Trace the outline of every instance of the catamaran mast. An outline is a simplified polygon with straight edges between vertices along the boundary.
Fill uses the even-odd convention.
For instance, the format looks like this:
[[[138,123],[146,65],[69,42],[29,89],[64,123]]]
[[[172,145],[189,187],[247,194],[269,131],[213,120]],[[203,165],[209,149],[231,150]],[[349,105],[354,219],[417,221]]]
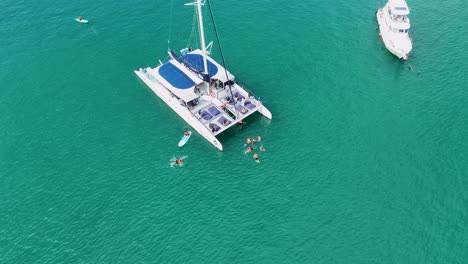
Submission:
[[[203,24],[202,11],[201,4],[202,6],[201,0],[197,0],[197,4],[199,21],[199,28],[201,43],[202,52],[203,56],[204,70],[204,74],[208,74],[207,60],[206,55],[206,51],[205,40]]]

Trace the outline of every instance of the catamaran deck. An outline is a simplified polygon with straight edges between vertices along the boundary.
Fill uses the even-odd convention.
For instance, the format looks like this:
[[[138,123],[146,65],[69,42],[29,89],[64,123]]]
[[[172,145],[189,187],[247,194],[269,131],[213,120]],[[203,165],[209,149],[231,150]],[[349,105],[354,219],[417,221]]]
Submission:
[[[234,98],[225,90],[221,90],[215,94],[215,98],[211,98],[206,95],[200,97],[200,101],[198,105],[194,107],[191,111],[200,122],[215,135],[220,133],[236,124],[236,116],[241,116],[242,119],[257,111],[261,104],[251,96],[249,99],[248,94],[243,94],[235,89],[233,89]]]

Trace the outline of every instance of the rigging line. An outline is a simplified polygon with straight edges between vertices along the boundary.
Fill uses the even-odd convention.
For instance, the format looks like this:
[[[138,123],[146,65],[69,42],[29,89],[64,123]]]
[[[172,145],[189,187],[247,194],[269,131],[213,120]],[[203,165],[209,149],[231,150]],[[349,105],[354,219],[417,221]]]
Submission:
[[[191,45],[192,40],[195,33],[195,28],[197,23],[197,19],[196,19],[197,17],[196,12],[194,12],[192,26],[191,32],[188,40],[186,45],[184,46],[187,48],[189,48]]]
[[[170,17],[170,22],[168,36],[168,50],[170,50],[170,45],[171,35],[172,25],[173,9],[173,0],[171,0]]]
[[[199,24],[198,11],[198,10],[195,6],[194,8],[194,13],[196,24],[195,28],[194,29],[195,43],[199,44],[200,43],[199,38],[199,33],[200,35],[199,31],[197,35],[197,30],[199,30],[199,27],[197,25]]]
[[[225,60],[222,50],[221,45],[217,31],[216,25],[213,14],[211,6],[211,1],[209,0],[205,0],[205,1],[208,5],[208,7],[211,18],[213,25],[214,31],[218,45],[220,53],[222,59],[222,63],[224,68],[225,73],[227,82],[229,86],[229,90],[231,97],[232,99],[233,97],[234,105],[234,110],[235,108],[237,113],[236,102],[236,101],[234,98],[233,93],[232,95],[231,83],[227,72]],[[236,118],[237,120],[237,116],[236,114]]]

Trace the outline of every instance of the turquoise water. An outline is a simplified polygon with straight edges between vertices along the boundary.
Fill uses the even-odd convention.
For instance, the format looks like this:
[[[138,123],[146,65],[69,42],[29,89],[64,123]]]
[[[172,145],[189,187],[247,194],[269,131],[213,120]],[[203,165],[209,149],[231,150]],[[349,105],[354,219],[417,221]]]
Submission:
[[[378,36],[375,12],[384,1],[228,1],[212,1],[228,69],[262,98],[274,117],[270,122],[258,114],[248,118],[243,129],[233,129],[219,136],[225,151],[219,152],[196,133],[182,149],[176,147],[187,125],[137,78],[132,70],[147,66],[153,66],[166,57],[169,35],[171,48],[178,50],[184,47],[191,30],[192,8],[183,6],[184,1],[174,0],[172,22],[170,1],[22,1],[2,0],[0,8],[0,263],[466,263],[468,256],[468,154],[468,54],[466,1],[444,2],[410,1],[414,48],[408,63],[400,61],[386,51]],[[260,154],[260,165],[243,153],[243,141],[262,134],[266,152]],[[183,168],[170,168],[169,158],[188,155]],[[79,15],[91,21],[87,26],[72,20]],[[206,39],[214,40],[210,29]],[[213,57],[219,58],[215,47]]]

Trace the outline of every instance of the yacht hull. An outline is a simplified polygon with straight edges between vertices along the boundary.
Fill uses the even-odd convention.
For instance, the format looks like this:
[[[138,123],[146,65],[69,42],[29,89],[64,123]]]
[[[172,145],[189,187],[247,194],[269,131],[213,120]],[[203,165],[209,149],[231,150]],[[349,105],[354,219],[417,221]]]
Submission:
[[[409,56],[409,54],[412,49],[412,43],[407,33],[403,34],[396,34],[391,31],[385,19],[385,14],[383,9],[379,9],[376,13],[377,20],[379,28],[379,35],[382,41],[389,52],[393,54],[400,59],[407,60]]]

